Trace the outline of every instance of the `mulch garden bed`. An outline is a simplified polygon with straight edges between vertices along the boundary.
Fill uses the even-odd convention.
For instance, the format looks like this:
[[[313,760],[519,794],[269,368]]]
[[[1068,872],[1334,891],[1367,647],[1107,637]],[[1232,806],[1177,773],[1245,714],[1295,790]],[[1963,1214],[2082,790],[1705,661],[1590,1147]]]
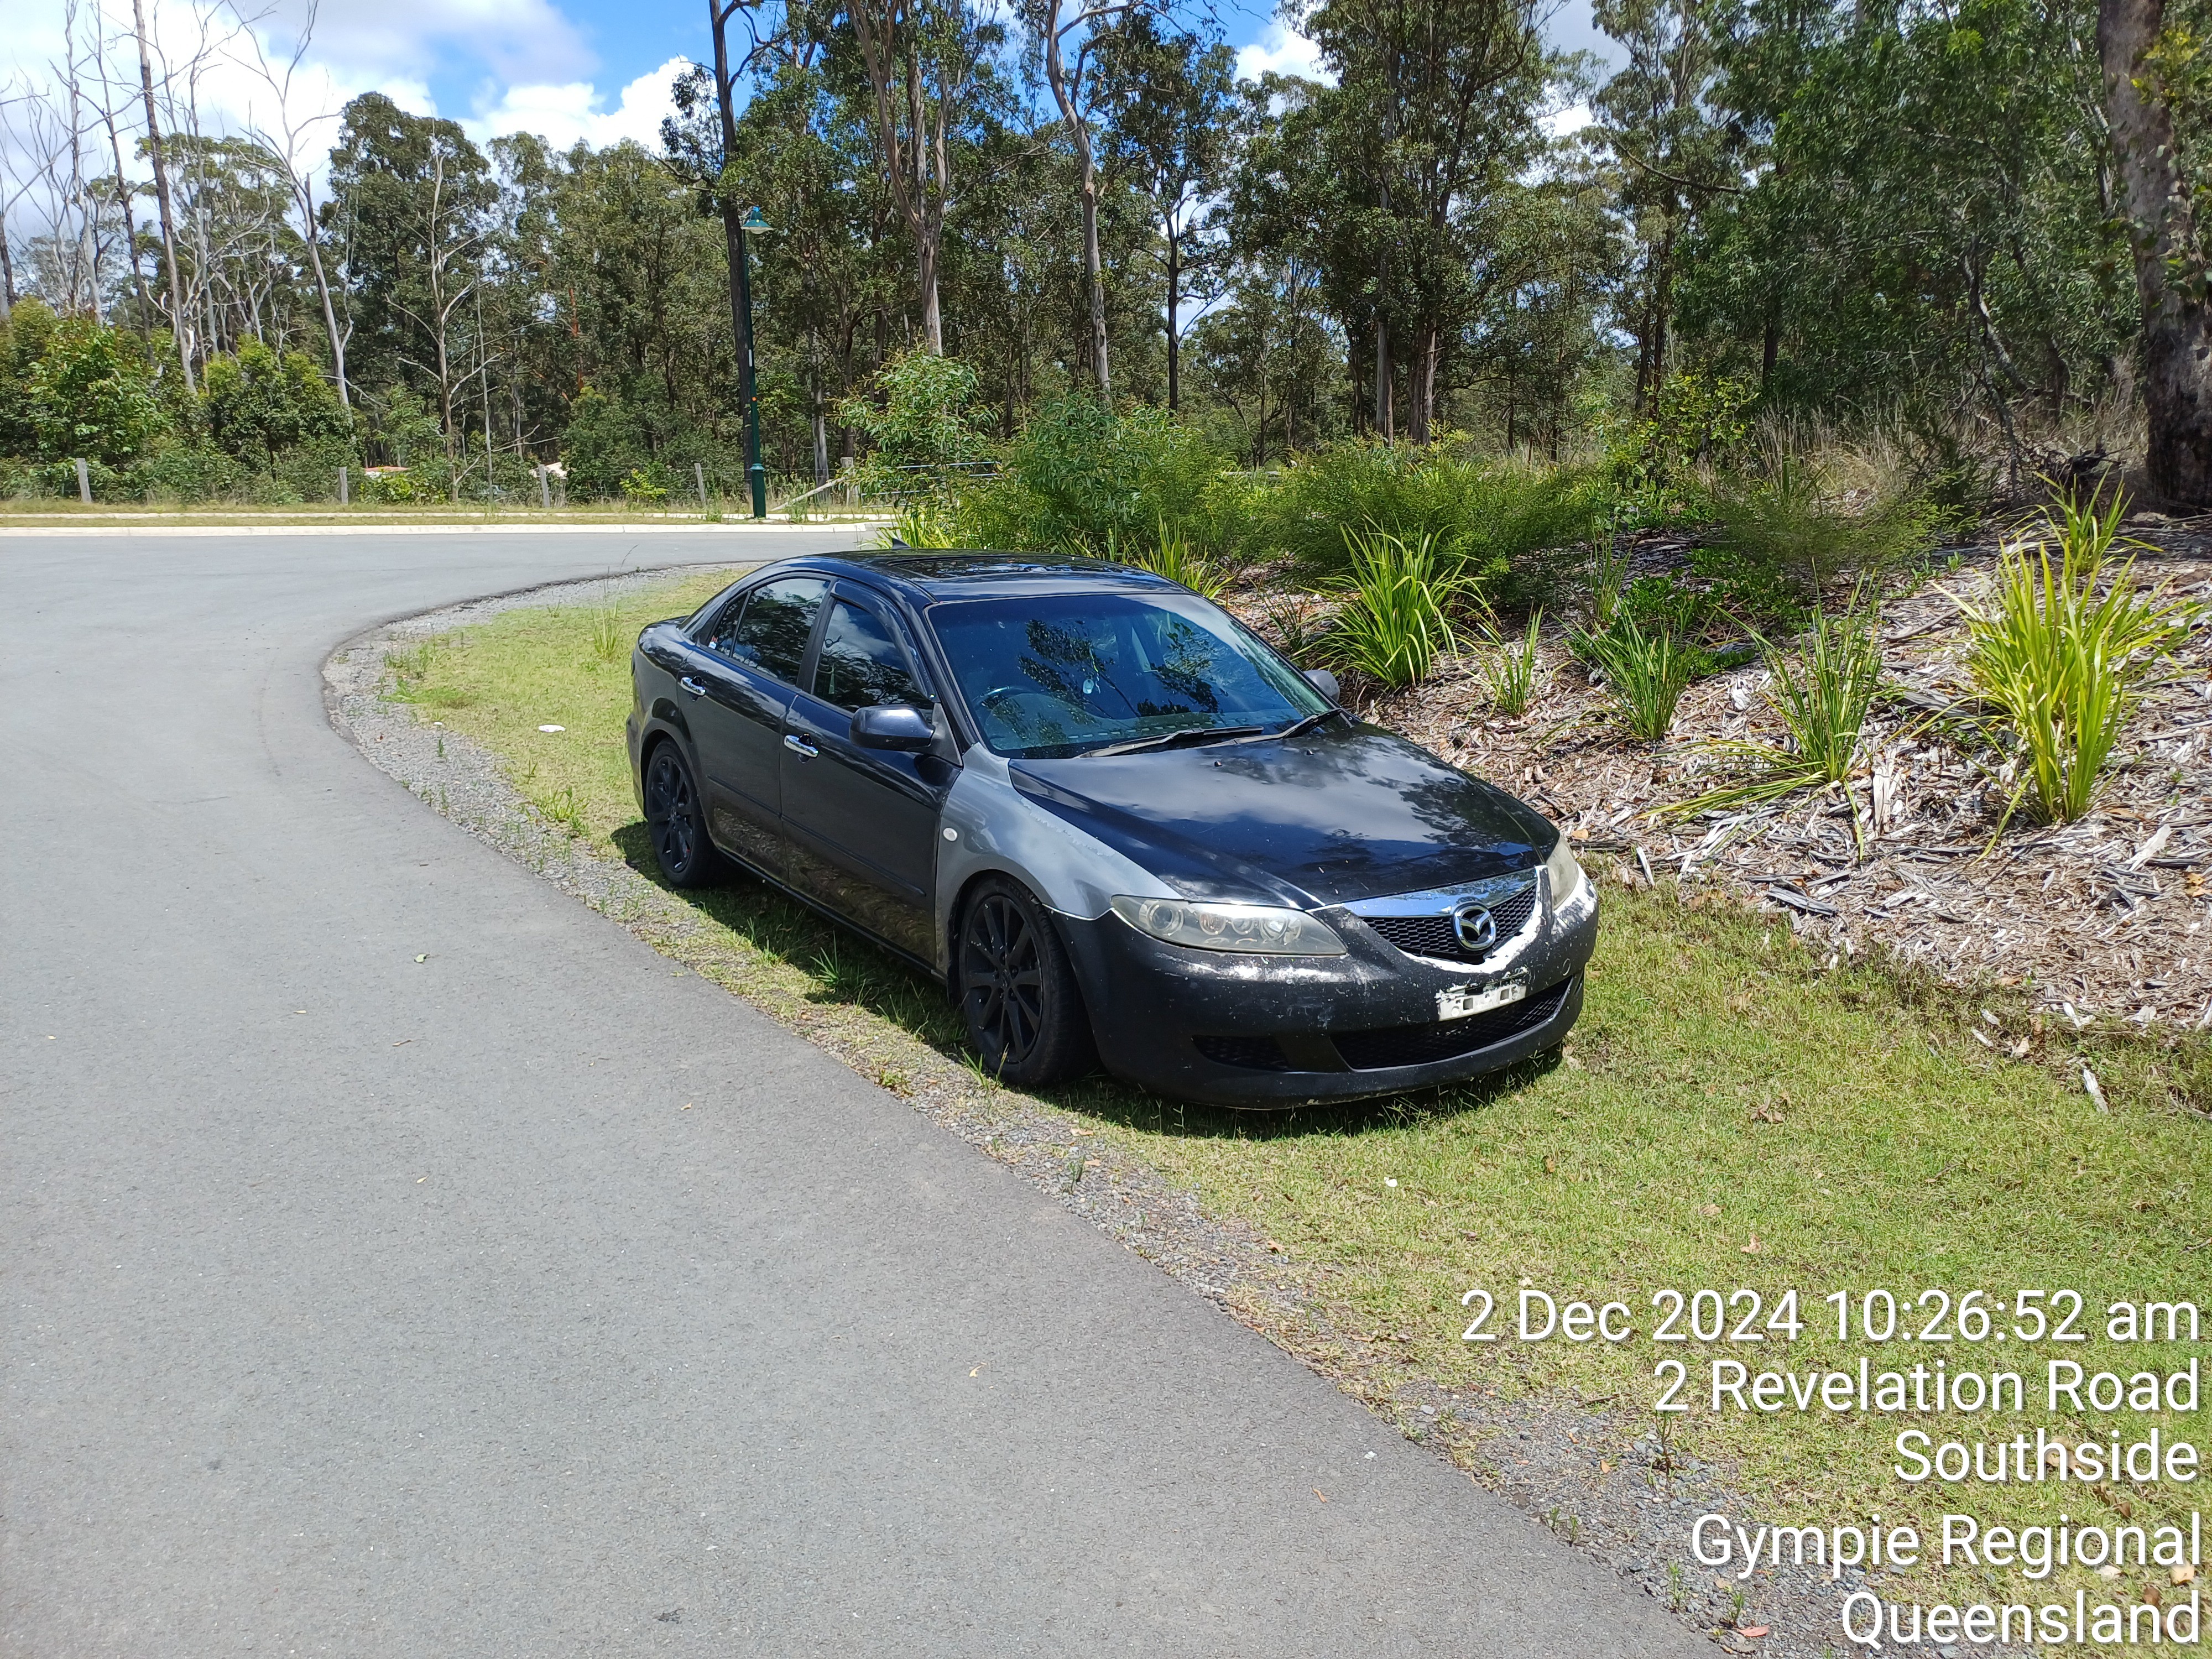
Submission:
[[[1474,655],[1448,658],[1417,688],[1364,697],[1359,710],[1534,803],[1561,823],[1590,864],[1613,859],[1627,883],[1716,884],[1772,910],[1816,949],[1839,958],[1872,951],[1929,969],[1952,985],[2022,987],[2054,1018],[2195,1028],[2212,1027],[2212,627],[2199,626],[2130,721],[2094,811],[2075,823],[2045,827],[2005,808],[2015,787],[1977,713],[1962,666],[1966,623],[1951,593],[1971,599],[1988,584],[1999,544],[1990,540],[1944,550],[1950,566],[1883,599],[1880,619],[1885,686],[1867,726],[1864,764],[1849,789],[1801,793],[1771,804],[1680,819],[1662,811],[1712,790],[1723,780],[1708,744],[1717,738],[1779,742],[1783,730],[1762,696],[1768,673],[1756,663],[1693,683],[1682,699],[1668,741],[1654,746],[1632,740],[1547,620],[1536,700],[1522,719],[1498,718]],[[2179,521],[2137,516],[2125,530],[2147,544],[2136,575],[2212,608],[2212,515]],[[1633,574],[1679,574],[1687,563],[1688,543],[1650,536],[1636,550]],[[1265,608],[1229,597],[1265,629]]]

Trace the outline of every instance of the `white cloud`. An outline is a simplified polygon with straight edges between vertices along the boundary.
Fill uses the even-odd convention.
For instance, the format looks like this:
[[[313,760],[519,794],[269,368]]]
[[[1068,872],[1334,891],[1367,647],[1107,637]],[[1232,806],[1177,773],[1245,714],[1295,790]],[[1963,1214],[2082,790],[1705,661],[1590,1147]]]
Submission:
[[[313,54],[318,59],[345,65],[347,73],[373,85],[394,79],[423,83],[458,56],[479,59],[499,82],[554,82],[590,73],[598,61],[576,27],[552,0],[326,0],[316,15]],[[283,0],[264,27],[274,33],[295,28],[307,14],[306,0]]]
[[[1552,113],[1543,118],[1544,125],[1550,136],[1555,138],[1568,137],[1593,125],[1595,118],[1588,102],[1577,102]]]
[[[599,149],[628,138],[656,149],[660,120],[672,112],[671,84],[689,65],[689,59],[674,58],[624,86],[616,109],[604,109],[605,96],[589,81],[508,86],[495,102],[482,103],[465,125],[479,142],[520,131],[542,137],[557,149],[565,149],[580,139]]]
[[[1316,44],[1279,21],[1269,22],[1258,40],[1238,48],[1234,71],[1239,79],[1257,80],[1266,73],[1273,72],[1332,82],[1335,76],[1322,67]]]

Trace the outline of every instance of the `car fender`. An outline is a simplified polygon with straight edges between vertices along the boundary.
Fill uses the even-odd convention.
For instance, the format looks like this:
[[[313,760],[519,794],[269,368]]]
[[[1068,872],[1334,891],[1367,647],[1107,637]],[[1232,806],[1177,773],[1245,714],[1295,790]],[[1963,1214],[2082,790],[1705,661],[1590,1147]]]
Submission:
[[[941,810],[936,885],[936,928],[940,971],[949,974],[954,910],[962,892],[979,875],[997,873],[1018,880],[1048,908],[1070,919],[1095,920],[1105,915],[1115,895],[1170,898],[1180,896],[1158,876],[1056,815],[1043,811],[1014,788],[1003,758],[980,744],[969,748]]]

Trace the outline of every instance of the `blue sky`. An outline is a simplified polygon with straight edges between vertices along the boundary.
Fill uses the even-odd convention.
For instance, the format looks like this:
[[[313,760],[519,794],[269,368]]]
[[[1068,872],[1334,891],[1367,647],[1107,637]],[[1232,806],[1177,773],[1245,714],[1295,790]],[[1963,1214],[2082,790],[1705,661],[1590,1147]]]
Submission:
[[[349,96],[375,88],[409,107],[459,118],[480,138],[527,129],[564,146],[580,138],[601,145],[628,137],[651,144],[668,105],[667,86],[685,59],[710,52],[706,0],[319,0],[309,51],[286,105],[306,162],[326,152],[337,111]],[[194,43],[234,30],[237,11],[258,17],[264,44],[282,57],[315,0],[280,0],[264,12],[262,0],[149,0],[154,33],[173,63],[191,57]],[[64,54],[66,0],[0,0],[9,26],[0,33],[0,88],[54,84],[51,65]],[[1265,2],[1224,0],[1218,16],[1247,74],[1270,68],[1307,73],[1314,68],[1309,46],[1278,21]],[[203,125],[216,129],[270,122],[273,98],[234,38],[200,80]],[[112,82],[125,88],[136,74],[127,45],[130,0],[77,0],[76,50],[81,61],[97,34],[109,40]],[[1548,30],[1557,45],[1603,48],[1589,21],[1589,0],[1560,0]],[[0,130],[0,165],[19,146]]]

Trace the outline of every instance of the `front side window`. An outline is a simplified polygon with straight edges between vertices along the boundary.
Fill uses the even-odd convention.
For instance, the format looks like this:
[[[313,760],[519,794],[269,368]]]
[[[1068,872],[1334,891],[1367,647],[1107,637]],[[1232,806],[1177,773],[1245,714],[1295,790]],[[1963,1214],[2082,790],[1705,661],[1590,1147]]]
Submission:
[[[1101,593],[951,604],[932,607],[929,617],[963,694],[993,750],[1014,757],[1054,757],[1182,732],[1228,728],[1278,730],[1327,710],[1330,705],[1289,664],[1219,609],[1202,599]]]
[[[847,711],[880,702],[924,707],[931,701],[914,677],[904,653],[879,617],[848,602],[839,601],[834,607],[824,633],[815,667],[813,696]]]
[[[707,641],[709,648],[739,663],[789,684],[796,684],[816,618],[830,582],[823,577],[793,577],[772,581],[755,589],[726,613]]]

